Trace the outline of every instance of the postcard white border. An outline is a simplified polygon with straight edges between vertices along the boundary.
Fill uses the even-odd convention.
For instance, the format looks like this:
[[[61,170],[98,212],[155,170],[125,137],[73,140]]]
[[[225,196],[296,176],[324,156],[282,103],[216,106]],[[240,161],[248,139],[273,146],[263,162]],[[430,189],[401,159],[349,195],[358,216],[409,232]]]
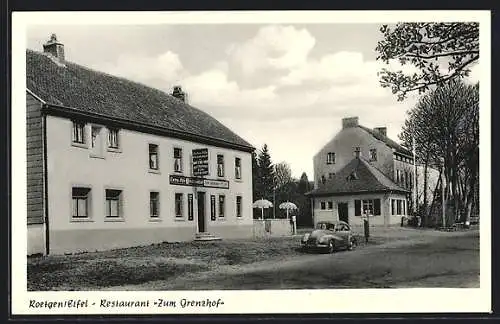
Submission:
[[[152,308],[148,309],[118,308],[104,309],[97,307],[81,309],[56,309],[49,310],[29,309],[29,299],[62,300],[69,298],[87,299],[98,301],[102,298],[113,299],[146,299],[165,298],[176,301],[181,298],[196,299],[223,299],[225,303],[223,307],[207,309],[206,313],[362,313],[491,312],[491,211],[490,114],[491,28],[490,11],[337,11],[195,12],[13,12],[12,17],[12,207],[12,306],[12,314],[129,314],[204,313],[203,309],[175,308]],[[25,65],[26,31],[28,25],[86,25],[153,24],[192,24],[297,23],[394,23],[400,21],[480,21],[481,78],[480,95],[480,137],[481,155],[480,208],[481,212],[480,235],[480,288],[445,289],[437,288],[388,289],[292,290],[228,291],[113,292],[27,292],[26,267],[27,228],[26,223],[26,113],[25,96],[26,86]]]

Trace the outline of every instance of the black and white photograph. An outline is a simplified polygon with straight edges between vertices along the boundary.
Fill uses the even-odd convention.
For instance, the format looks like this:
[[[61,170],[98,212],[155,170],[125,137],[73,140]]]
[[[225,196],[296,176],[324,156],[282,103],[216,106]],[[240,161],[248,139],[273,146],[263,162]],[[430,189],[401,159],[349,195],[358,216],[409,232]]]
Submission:
[[[204,313],[286,312],[489,311],[490,273],[490,15],[488,11],[382,12],[324,12],[240,12],[152,13],[30,12],[13,14],[13,90],[12,122],[13,146],[12,280],[13,308],[22,313]]]

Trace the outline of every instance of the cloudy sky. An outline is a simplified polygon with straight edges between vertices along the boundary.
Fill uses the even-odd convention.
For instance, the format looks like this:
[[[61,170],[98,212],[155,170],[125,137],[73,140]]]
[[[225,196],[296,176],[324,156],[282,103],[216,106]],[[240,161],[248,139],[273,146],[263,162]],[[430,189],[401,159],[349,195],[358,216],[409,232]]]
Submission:
[[[209,113],[258,148],[267,143],[274,162],[286,161],[291,165],[293,176],[299,178],[303,171],[312,179],[312,157],[341,128],[341,117],[359,116],[360,123],[368,127],[388,126],[388,136],[396,140],[407,111],[415,102],[415,97],[399,103],[389,90],[380,88],[376,74],[383,66],[376,58],[375,46],[380,38],[379,25],[371,24],[284,24],[280,25],[246,24],[170,25],[77,26],[57,25],[30,26],[27,36],[27,47],[34,50],[42,50],[42,45],[53,32],[65,46],[66,59],[92,68],[131,79],[167,91],[179,83],[189,95],[189,103]]]

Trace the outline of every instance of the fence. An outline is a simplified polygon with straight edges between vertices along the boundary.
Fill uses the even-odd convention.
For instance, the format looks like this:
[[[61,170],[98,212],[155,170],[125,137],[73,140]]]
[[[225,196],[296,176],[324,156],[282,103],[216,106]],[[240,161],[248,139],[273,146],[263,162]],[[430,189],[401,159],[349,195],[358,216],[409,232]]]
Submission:
[[[289,219],[260,219],[256,220],[253,220],[253,235],[255,238],[270,237],[277,237],[288,236],[292,235],[292,227]]]

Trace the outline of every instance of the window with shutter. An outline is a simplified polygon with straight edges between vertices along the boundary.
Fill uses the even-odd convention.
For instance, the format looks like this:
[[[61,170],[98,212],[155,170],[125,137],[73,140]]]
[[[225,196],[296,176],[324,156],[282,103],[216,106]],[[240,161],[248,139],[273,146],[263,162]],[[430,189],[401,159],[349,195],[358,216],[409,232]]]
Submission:
[[[374,215],[381,215],[381,204],[380,199],[375,199],[374,202]]]
[[[361,216],[361,201],[359,200],[355,200],[355,216]]]

